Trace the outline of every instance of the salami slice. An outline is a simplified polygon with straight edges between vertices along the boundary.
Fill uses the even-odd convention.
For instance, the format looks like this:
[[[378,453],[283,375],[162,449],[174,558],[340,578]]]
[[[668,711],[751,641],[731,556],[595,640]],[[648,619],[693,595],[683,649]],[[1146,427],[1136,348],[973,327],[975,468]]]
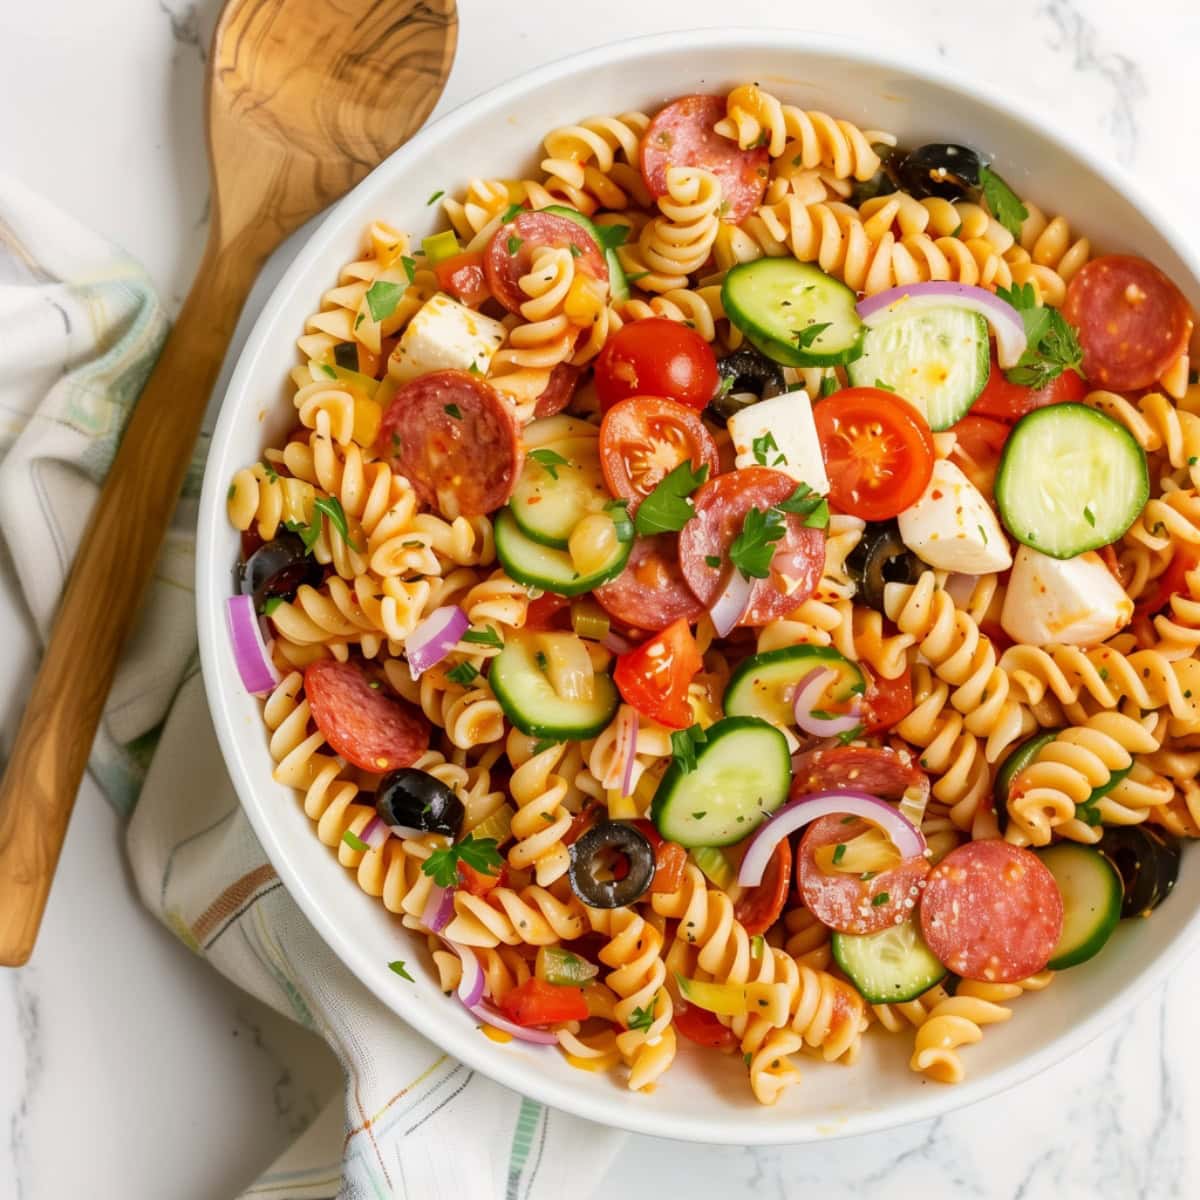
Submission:
[[[927,859],[919,856],[903,860],[893,868],[875,873],[864,879],[861,873],[826,871],[816,862],[815,851],[824,846],[845,844],[873,828],[869,823],[855,817],[832,815],[818,819],[810,825],[802,839],[796,855],[797,889],[803,904],[824,924],[840,932],[859,935],[877,932],[902,921],[913,913],[930,866]]]
[[[504,505],[512,495],[524,458],[515,411],[488,383],[466,372],[446,369],[411,381],[397,393],[382,420],[378,446],[394,470],[408,478],[423,503],[437,507],[445,518],[489,514]]]
[[[660,631],[681,617],[693,622],[703,611],[703,606],[688,586],[680,566],[677,535],[669,532],[636,539],[624,570],[617,578],[593,591],[594,597],[609,614],[632,628]]]
[[[847,746],[813,750],[796,756],[793,760],[793,776],[790,799],[795,799],[807,793],[830,790],[854,790],[888,800],[899,800],[910,787],[922,789],[927,793],[930,785],[928,778],[909,754],[885,748]]]
[[[1053,875],[1034,853],[999,840],[983,840],[966,843],[947,855],[929,875],[920,906],[921,930],[933,954],[950,970],[965,978],[988,982],[1017,982],[1045,968],[1062,932],[1063,901]]]
[[[380,773],[412,765],[429,746],[430,726],[424,715],[405,702],[373,687],[362,667],[355,662],[320,659],[305,669],[304,689],[316,726],[332,749],[345,760],[366,771]]]
[[[704,607],[709,608],[720,594],[727,572],[733,569],[728,549],[742,531],[747,513],[752,509],[766,510],[786,500],[794,491],[797,483],[788,476],[765,467],[748,467],[710,479],[693,496],[696,517],[686,524],[680,536],[680,560],[684,578]],[[783,514],[785,533],[774,545],[768,577],[755,580],[740,625],[759,626],[783,616],[812,595],[822,575],[825,556],[825,531],[806,527],[800,514]]]
[[[745,889],[735,903],[734,917],[750,935],[763,934],[777,921],[785,905],[791,882],[793,859],[791,844],[786,837],[779,841],[764,871],[762,881],[755,887]]]
[[[1091,385],[1124,391],[1150,387],[1186,349],[1192,330],[1191,308],[1184,296],[1166,275],[1146,259],[1125,255],[1108,255],[1090,261],[1070,280],[1062,313],[1077,329],[1084,353],[1083,370]]]
[[[557,415],[571,402],[583,368],[564,362],[556,365],[551,372],[546,386],[537,398],[534,417],[541,418]]]
[[[489,243],[484,256],[484,265],[488,285],[494,297],[506,308],[515,313],[530,298],[520,288],[519,279],[530,271],[535,249],[545,246],[577,249],[573,252],[575,270],[600,280],[608,281],[608,272],[603,253],[589,233],[572,220],[551,213],[523,211],[498,229]]]
[[[672,166],[700,166],[716,175],[721,185],[725,219],[736,222],[749,215],[762,201],[769,173],[769,156],[765,147],[741,150],[735,141],[714,132],[714,126],[725,117],[725,98],[720,96],[690,95],[672,101],[656,114],[641,142],[641,170],[650,191],[656,197],[667,193],[666,172]]]

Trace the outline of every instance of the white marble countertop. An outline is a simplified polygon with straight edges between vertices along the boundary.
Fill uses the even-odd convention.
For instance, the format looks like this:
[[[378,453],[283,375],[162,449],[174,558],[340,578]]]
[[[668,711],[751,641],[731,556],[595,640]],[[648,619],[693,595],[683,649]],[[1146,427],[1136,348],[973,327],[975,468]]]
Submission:
[[[121,861],[119,824],[90,782],[80,798],[35,958],[25,970],[0,973],[0,1200],[186,1200],[234,1195],[312,1118],[338,1083],[325,1049],[240,994],[187,952],[141,910]],[[639,1200],[671,1193],[700,1199],[801,1196],[814,1186],[826,1198],[964,1194],[995,1200],[1196,1196],[1200,1174],[1200,1034],[1193,1016],[1200,979],[1200,956],[1194,956],[1118,1028],[1019,1090],[932,1122],[853,1141],[780,1149],[685,1146],[637,1137],[628,1142],[599,1193]],[[1200,194],[1200,112],[1191,75],[1200,47],[1200,4],[1181,0],[1012,0],[1002,5],[973,0],[845,0],[819,6],[768,0],[572,0],[459,0],[461,35],[454,71],[439,108],[452,106],[503,78],[577,48],[633,34],[697,25],[789,23],[919,48],[1042,106],[1073,136],[1140,175],[1185,232],[1193,231]],[[208,206],[200,101],[204,53],[220,0],[67,0],[37,5],[0,4],[0,37],[9,50],[0,80],[2,166],[141,258],[175,312],[187,288],[202,247]]]

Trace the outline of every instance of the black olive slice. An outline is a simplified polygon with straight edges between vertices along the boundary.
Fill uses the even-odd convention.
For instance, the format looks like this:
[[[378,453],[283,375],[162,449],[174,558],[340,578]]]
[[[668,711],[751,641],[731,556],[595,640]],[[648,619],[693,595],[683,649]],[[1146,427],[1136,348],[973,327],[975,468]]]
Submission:
[[[884,585],[891,582],[915,584],[923,572],[930,569],[902,542],[896,522],[868,523],[858,544],[846,559],[846,573],[859,586],[856,598],[879,612],[884,612]]]
[[[299,536],[291,532],[281,532],[273,540],[264,543],[239,565],[237,572],[237,586],[240,593],[252,596],[256,610],[260,611],[265,600],[276,596],[290,599],[302,584],[319,585],[324,577],[324,570],[308,552]]]
[[[650,888],[655,872],[655,853],[647,838],[630,824],[608,821],[592,827],[570,847],[569,882],[576,896],[589,907],[607,909],[625,906],[635,902]]]
[[[787,390],[782,367],[754,348],[746,346],[718,360],[717,367],[722,383],[721,391],[710,404],[707,415],[722,425],[740,410],[762,399],[768,399]]]
[[[902,187],[898,169],[908,152],[899,148],[876,142],[871,146],[880,159],[880,167],[869,180],[853,182],[850,200],[856,207],[868,200],[893,193]]]
[[[934,196],[952,200],[971,197],[980,186],[981,171],[985,164],[979,155],[970,148],[962,145],[933,143],[921,146],[909,153],[898,166],[897,171],[904,189],[918,199]]]
[[[1108,858],[1120,875],[1124,885],[1122,917],[1145,916],[1165,900],[1177,880],[1181,856],[1180,842],[1166,831],[1140,824],[1129,826],[1113,826],[1106,829],[1096,848]]]
[[[464,806],[451,788],[425,771],[410,767],[393,770],[381,778],[376,795],[376,813],[388,826],[401,826],[428,832],[444,834],[457,841],[465,814]]]

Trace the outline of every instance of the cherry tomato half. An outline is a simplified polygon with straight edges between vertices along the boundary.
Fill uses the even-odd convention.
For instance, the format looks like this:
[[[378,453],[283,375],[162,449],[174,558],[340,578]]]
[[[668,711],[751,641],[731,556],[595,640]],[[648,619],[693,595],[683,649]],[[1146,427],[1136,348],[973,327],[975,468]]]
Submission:
[[[1081,401],[1087,392],[1087,385],[1078,373],[1067,369],[1044,387],[1035,389],[1011,383],[999,367],[993,351],[988,380],[984,390],[971,406],[970,415],[993,418],[1013,424],[1029,412],[1051,404]]]
[[[570,598],[547,592],[536,599],[531,601],[527,608],[524,628],[528,630],[541,631],[556,629],[565,629],[570,627]]]
[[[719,383],[715,356],[709,344],[693,330],[680,323],[663,318],[649,318],[629,323],[609,339],[596,361],[595,384],[602,409],[606,410],[621,400],[639,394],[665,396],[696,410],[704,409],[715,393]]]
[[[433,268],[439,287],[469,307],[477,307],[491,296],[485,274],[483,256],[480,252],[463,252],[438,262]]]
[[[552,984],[533,977],[511,990],[500,1003],[499,1008],[513,1022],[524,1027],[544,1025],[564,1021],[587,1019],[588,1010],[582,989],[578,987]]]
[[[950,430],[957,438],[951,458],[963,471],[976,488],[988,498],[992,495],[995,476],[1001,452],[1011,427],[1000,421],[970,413],[959,420]]]
[[[673,1006],[673,1023],[680,1034],[694,1043],[709,1048],[721,1049],[732,1048],[737,1040],[731,1029],[722,1024],[716,1015],[695,1005],[680,1001]]]
[[[791,844],[787,838],[783,838],[776,846],[766,867],[760,884],[744,891],[735,904],[734,913],[735,917],[750,935],[763,934],[774,924],[782,912],[789,890],[792,876],[793,854]]]
[[[872,522],[892,518],[919,498],[931,478],[934,456],[931,430],[919,413],[904,400],[878,388],[849,388],[827,397],[814,407],[814,418],[830,482],[830,501],[837,510]]]
[[[871,734],[889,729],[910,713],[914,705],[912,686],[911,667],[906,667],[904,673],[897,679],[886,679],[877,675],[864,666],[859,667],[867,677],[867,686],[864,702],[864,718],[865,732]]]
[[[674,894],[682,886],[684,870],[687,860],[687,851],[678,843],[667,841],[663,838],[651,821],[642,819],[631,822],[649,841],[655,853],[655,872],[650,889],[651,894]]]
[[[618,657],[613,677],[622,697],[640,713],[669,727],[680,729],[689,727],[694,719],[688,699],[688,686],[701,667],[702,659],[686,619],[680,618],[654,637]]]
[[[694,472],[707,463],[710,478],[719,472],[719,459],[716,444],[695,410],[669,399],[647,395],[636,395],[620,401],[607,410],[600,427],[599,448],[603,475],[609,489],[616,497],[628,499],[630,516],[671,470],[688,460]]]
[[[507,864],[502,864],[496,874],[485,873],[460,860],[457,864],[457,870],[460,888],[475,897],[486,897],[494,888],[507,884]]]

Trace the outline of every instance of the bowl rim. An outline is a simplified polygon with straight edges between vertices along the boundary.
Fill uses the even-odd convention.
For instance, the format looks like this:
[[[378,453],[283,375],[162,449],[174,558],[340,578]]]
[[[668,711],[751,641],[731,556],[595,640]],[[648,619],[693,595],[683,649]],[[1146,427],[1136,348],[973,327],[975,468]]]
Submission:
[[[240,802],[266,854],[294,900],[335,955],[382,1004],[440,1048],[499,1083],[547,1105],[611,1127],[678,1140],[741,1145],[773,1145],[869,1134],[929,1119],[978,1102],[1017,1085],[1083,1048],[1124,1015],[1177,965],[1200,937],[1200,908],[1148,968],[1132,976],[1065,1034],[991,1073],[948,1088],[919,1089],[904,1103],[842,1115],[823,1123],[807,1116],[788,1121],[755,1122],[752,1108],[745,1117],[690,1117],[628,1102],[624,1093],[573,1089],[529,1068],[519,1059],[490,1053],[499,1047],[477,1036],[473,1025],[444,1021],[435,1009],[419,1006],[401,1015],[391,994],[376,986],[347,930],[338,925],[309,880],[291,863],[255,793],[254,779],[217,680],[216,664],[225,633],[224,606],[216,601],[227,592],[228,565],[218,561],[217,544],[224,519],[226,482],[206,467],[198,514],[196,558],[196,593],[200,656],[207,700],[222,754]],[[428,146],[447,141],[477,118],[571,73],[683,49],[777,50],[782,46],[812,57],[839,56],[913,76],[961,94],[1036,132],[1048,143],[1076,161],[1136,207],[1162,234],[1200,287],[1200,260],[1154,198],[1145,194],[1124,170],[1103,160],[1095,151],[1066,137],[1052,117],[994,87],[965,76],[923,52],[888,48],[860,38],[779,27],[710,26],[620,39],[559,58],[477,94],[431,122],[375,168],[322,218],[271,292],[248,335],[227,386],[209,450],[209,464],[228,459],[234,423],[225,401],[243,394],[267,343],[274,312],[343,230],[343,210],[350,198],[373,192],[404,171],[407,161]]]

